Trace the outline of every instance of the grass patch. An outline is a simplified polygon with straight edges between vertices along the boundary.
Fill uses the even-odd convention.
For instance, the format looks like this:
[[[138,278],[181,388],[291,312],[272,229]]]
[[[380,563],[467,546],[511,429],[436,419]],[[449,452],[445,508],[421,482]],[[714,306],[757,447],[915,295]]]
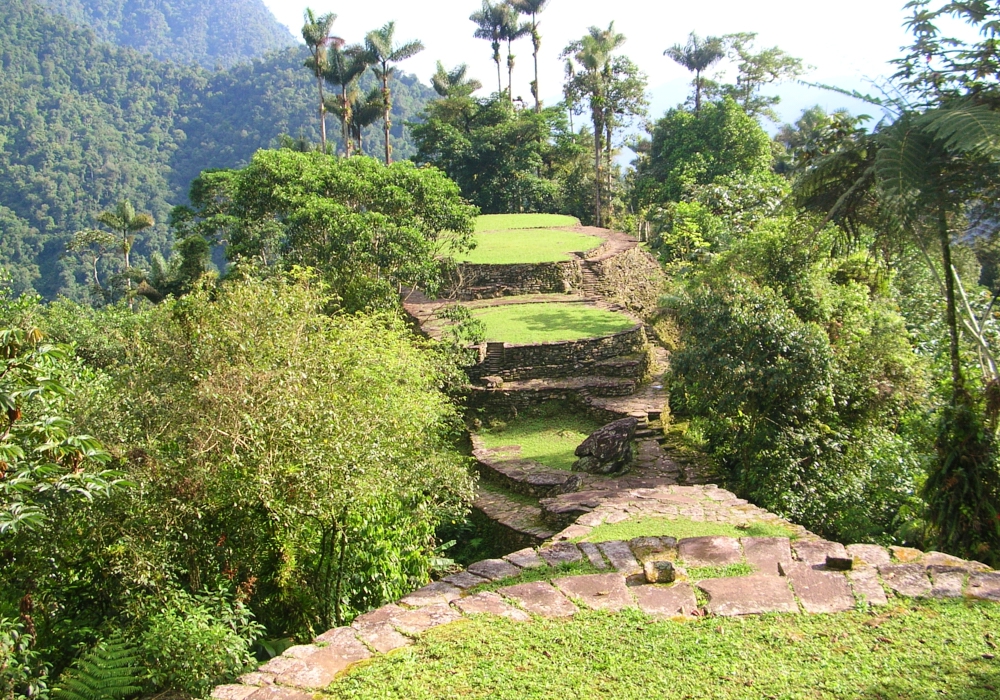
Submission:
[[[575,449],[592,433],[603,425],[583,415],[567,412],[561,405],[557,407],[543,406],[522,414],[517,418],[507,423],[498,423],[493,427],[486,429],[479,435],[489,449],[518,444],[522,448],[516,458],[533,460],[553,469],[570,470],[576,460]]]
[[[477,483],[477,488],[483,492],[502,495],[508,500],[521,505],[538,506],[538,498],[536,498],[507,490],[500,486],[481,478]]]
[[[487,340],[515,344],[527,344],[558,341],[567,341],[606,336],[632,328],[636,325],[635,321],[621,314],[580,304],[568,303],[531,303],[527,304],[510,304],[474,310],[472,315],[485,323]]]
[[[460,257],[458,261],[477,264],[529,264],[570,260],[572,252],[585,252],[596,248],[603,242],[602,238],[567,231],[550,229],[513,229],[476,233],[476,248]]]
[[[580,224],[579,220],[572,216],[549,214],[497,214],[478,216],[475,225],[475,232],[504,230],[555,227],[574,227]]]
[[[326,689],[327,698],[405,698],[415,700],[463,698],[501,700],[580,698],[640,700],[651,698],[737,700],[777,698],[784,700],[856,699],[917,700],[945,697],[967,700],[996,700],[1000,686],[1000,660],[987,658],[996,653],[994,640],[1000,628],[1000,605],[959,601],[919,601],[878,613],[852,612],[834,615],[772,615],[741,618],[704,618],[689,622],[655,621],[635,610],[614,614],[584,610],[569,620],[536,620],[528,624],[485,615],[432,630],[411,646],[361,665]]]
[[[618,540],[629,540],[636,537],[647,536],[670,536],[678,539],[707,536],[750,537],[796,537],[794,532],[781,526],[768,523],[756,522],[752,523],[746,528],[739,528],[725,523],[713,522],[700,522],[681,517],[675,520],[649,517],[612,524],[603,524],[595,528],[583,541],[600,542]]]
[[[591,564],[586,560],[573,563],[563,563],[556,567],[547,566],[524,570],[520,575],[486,583],[472,588],[469,592],[474,593],[485,591],[494,591],[504,587],[539,581],[549,581],[560,577],[608,573],[609,569],[599,569]]]
[[[714,567],[702,567],[686,568],[687,576],[690,581],[747,576],[754,574],[757,570],[755,566],[745,563],[737,563],[729,565]]]

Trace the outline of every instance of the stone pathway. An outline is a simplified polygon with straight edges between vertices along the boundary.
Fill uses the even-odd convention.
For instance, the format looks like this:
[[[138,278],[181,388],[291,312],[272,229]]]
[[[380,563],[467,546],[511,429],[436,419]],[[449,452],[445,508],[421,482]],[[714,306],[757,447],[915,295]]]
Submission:
[[[317,637],[312,644],[295,646],[241,679],[239,684],[218,686],[211,695],[218,700],[307,700],[355,663],[409,645],[425,631],[475,615],[494,615],[525,623],[534,615],[552,619],[569,618],[585,609],[615,612],[634,607],[659,620],[707,615],[736,616],[770,613],[830,614],[867,606],[885,606],[894,598],[966,598],[1000,603],[1000,575],[984,565],[933,552],[862,545],[845,546],[816,539],[702,537],[685,539],[644,537],[626,542],[604,542],[597,545],[560,542],[538,549],[525,549],[502,558],[475,563],[465,571],[428,585],[394,603],[358,617],[351,626],[333,629]],[[502,586],[495,592],[470,590],[487,583],[516,577],[523,572],[586,560],[607,573],[570,576],[553,574],[552,579]],[[746,562],[757,567],[755,574],[740,577],[684,580],[686,567],[727,565]],[[696,501],[689,493],[672,491],[677,507],[705,509],[708,500],[738,510],[728,492],[705,488],[701,502],[676,501],[680,498]],[[647,583],[651,571],[673,571],[679,579],[669,585]]]

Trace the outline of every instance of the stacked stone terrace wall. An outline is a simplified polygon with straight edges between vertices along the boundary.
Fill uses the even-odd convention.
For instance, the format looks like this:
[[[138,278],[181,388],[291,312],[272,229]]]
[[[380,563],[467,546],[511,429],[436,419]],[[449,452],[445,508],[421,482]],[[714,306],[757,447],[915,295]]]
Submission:
[[[530,264],[497,265],[493,264],[464,264],[459,266],[451,281],[451,292],[454,297],[464,301],[535,294],[568,293],[580,287],[582,280],[581,264],[579,260]]]
[[[504,344],[503,357],[490,359],[498,360],[498,364],[488,366],[485,353],[479,352],[484,361],[469,370],[470,377],[477,379],[487,376],[498,376],[507,381],[541,378],[563,378],[592,374],[595,363],[641,352],[647,347],[648,341],[642,324],[630,329],[610,336],[573,341],[563,341],[526,345]]]

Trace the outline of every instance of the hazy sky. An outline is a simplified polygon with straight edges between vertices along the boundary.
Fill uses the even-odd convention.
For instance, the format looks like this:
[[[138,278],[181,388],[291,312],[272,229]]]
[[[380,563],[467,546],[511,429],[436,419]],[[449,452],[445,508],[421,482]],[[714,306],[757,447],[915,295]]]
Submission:
[[[559,100],[564,70],[558,56],[567,43],[582,36],[590,25],[606,26],[611,20],[628,39],[622,50],[648,74],[654,117],[684,98],[691,75],[662,54],[666,47],[685,40],[691,30],[703,35],[747,31],[758,32],[758,46],[778,46],[813,67],[805,79],[855,88],[864,87],[864,79],[888,75],[892,69],[885,63],[900,54],[900,47],[908,43],[902,0],[662,0],[653,3],[647,0],[551,0],[541,17],[541,82],[543,99]],[[482,5],[479,0],[381,0],[347,3],[331,0],[263,0],[281,22],[299,37],[304,7],[338,14],[333,33],[353,43],[361,40],[367,31],[395,19],[398,40],[420,39],[427,49],[400,67],[427,82],[434,71],[435,62],[440,59],[448,67],[467,61],[474,76],[495,91],[496,75],[489,42],[472,38],[474,26],[467,17]],[[787,87],[782,116],[789,118],[805,107],[818,102],[834,108],[845,101],[818,90]],[[529,101],[532,60],[530,39],[516,43],[515,94]]]

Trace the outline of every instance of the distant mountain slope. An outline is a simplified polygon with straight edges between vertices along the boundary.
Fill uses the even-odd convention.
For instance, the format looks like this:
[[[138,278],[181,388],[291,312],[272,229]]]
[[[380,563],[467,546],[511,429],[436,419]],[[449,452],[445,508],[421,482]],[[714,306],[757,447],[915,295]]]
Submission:
[[[170,60],[186,64],[196,63],[208,69],[225,68],[263,55],[268,51],[285,48],[295,43],[287,28],[280,25],[261,0],[41,0],[48,6],[77,25],[91,27],[100,39],[142,51],[162,60]]]
[[[214,74],[197,67],[161,62],[147,55],[97,40],[92,30],[79,28],[32,0],[1,0],[0,7],[0,264],[18,292],[34,289],[50,299],[60,294],[78,298],[85,296],[88,280],[80,260],[65,255],[65,244],[74,231],[93,226],[95,214],[128,197],[140,211],[151,211],[158,225],[141,235],[135,250],[138,265],[155,250],[168,253],[172,242],[164,223],[172,206],[184,201],[191,179],[205,168],[241,167],[257,149],[278,145],[281,134],[318,142],[313,81],[302,66],[306,48],[297,46]],[[393,83],[394,103],[393,143],[399,158],[411,156],[415,150],[402,125],[416,117],[434,93],[412,76],[402,75]],[[369,127],[364,140],[367,153],[381,151],[380,129]],[[328,128],[335,146],[341,130],[331,115]],[[373,82],[371,74],[365,78],[365,88]]]

